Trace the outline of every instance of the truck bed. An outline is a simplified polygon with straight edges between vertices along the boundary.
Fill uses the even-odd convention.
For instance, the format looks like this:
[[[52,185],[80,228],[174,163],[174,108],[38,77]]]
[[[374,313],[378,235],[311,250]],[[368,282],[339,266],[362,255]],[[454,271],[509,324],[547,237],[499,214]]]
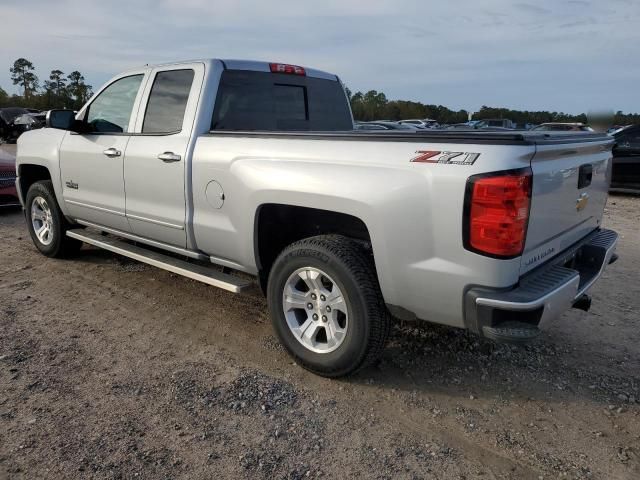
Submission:
[[[515,130],[511,132],[495,131],[450,131],[444,130],[424,131],[405,133],[397,133],[393,131],[365,131],[361,130],[328,132],[324,131],[302,131],[298,132],[284,131],[236,131],[212,130],[206,135],[261,138],[298,138],[322,140],[336,140],[410,142],[421,143],[425,142],[503,145],[531,145],[564,144],[604,141],[611,138],[604,133],[582,132],[546,132],[546,133]]]

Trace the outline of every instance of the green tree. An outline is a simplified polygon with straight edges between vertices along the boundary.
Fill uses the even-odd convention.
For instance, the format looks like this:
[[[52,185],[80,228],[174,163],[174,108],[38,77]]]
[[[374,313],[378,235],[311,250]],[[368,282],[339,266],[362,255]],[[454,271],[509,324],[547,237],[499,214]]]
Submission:
[[[45,81],[44,89],[57,97],[61,96],[65,93],[66,85],[66,81],[67,81],[64,77],[64,73],[60,70],[56,69],[51,71],[49,78],[49,80]]]
[[[34,67],[32,63],[24,58],[19,58],[14,63],[12,67],[10,67],[11,78],[14,85],[20,85],[23,89],[25,99],[29,99],[37,90],[38,86],[38,78],[34,72]]]
[[[5,90],[1,87],[0,88],[0,107],[6,106],[9,98],[9,96]]]
[[[351,105],[355,120],[369,121],[372,120],[381,119],[384,113],[387,102],[386,96],[382,92],[378,92],[374,90],[371,90],[366,93],[357,92],[350,97]]]
[[[623,125],[636,124],[640,124],[640,114],[636,113],[630,113],[626,114],[621,111],[617,111],[614,116],[613,123],[615,125]]]
[[[85,83],[85,79],[79,71],[74,71],[67,76],[68,82],[67,90],[74,103],[74,108],[80,108],[90,97],[92,93],[92,86]]]
[[[44,95],[42,95],[41,102],[42,106],[39,108],[60,108],[70,106],[72,102],[69,96],[66,84],[67,80],[64,76],[64,72],[58,69],[50,71],[49,80],[44,81]]]

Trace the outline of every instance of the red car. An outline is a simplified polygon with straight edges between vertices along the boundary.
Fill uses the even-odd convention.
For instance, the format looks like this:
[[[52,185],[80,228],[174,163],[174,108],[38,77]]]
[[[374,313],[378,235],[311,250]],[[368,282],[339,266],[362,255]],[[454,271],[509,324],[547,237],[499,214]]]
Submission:
[[[0,149],[0,207],[9,206],[15,206],[20,205],[15,185],[16,175],[16,165],[14,156]]]

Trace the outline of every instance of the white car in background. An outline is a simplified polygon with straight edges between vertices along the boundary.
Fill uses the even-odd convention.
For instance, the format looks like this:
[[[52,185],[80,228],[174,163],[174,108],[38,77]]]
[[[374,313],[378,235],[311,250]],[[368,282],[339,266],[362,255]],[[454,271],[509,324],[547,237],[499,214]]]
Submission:
[[[374,121],[372,122],[357,122],[355,125],[356,130],[391,130],[414,131],[424,130],[417,126],[409,124],[403,124],[398,122],[386,121]]]
[[[582,123],[560,122],[547,122],[549,123],[544,123],[532,128],[531,131],[557,131],[588,132],[593,132],[594,130],[589,126]]]
[[[425,129],[435,128],[439,128],[439,124],[436,120],[430,119],[409,119],[405,120],[401,120],[397,123],[410,125]]]

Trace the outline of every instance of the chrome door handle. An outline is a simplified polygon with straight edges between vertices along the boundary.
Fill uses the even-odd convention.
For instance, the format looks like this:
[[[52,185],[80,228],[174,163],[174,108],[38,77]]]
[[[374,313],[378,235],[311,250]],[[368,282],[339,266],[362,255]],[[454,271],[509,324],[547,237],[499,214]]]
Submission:
[[[116,149],[116,148],[111,147],[113,148],[109,148],[103,151],[103,154],[108,157],[117,157],[121,156],[121,151]]]
[[[158,155],[157,158],[161,160],[166,163],[175,162],[177,162],[181,160],[181,156],[172,152],[165,152]]]

